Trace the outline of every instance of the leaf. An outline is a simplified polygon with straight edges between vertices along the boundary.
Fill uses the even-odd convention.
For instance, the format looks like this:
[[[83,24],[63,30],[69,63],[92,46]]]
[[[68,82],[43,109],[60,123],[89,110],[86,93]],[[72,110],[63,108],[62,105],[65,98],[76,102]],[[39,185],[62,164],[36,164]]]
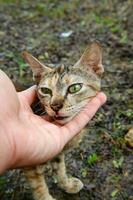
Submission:
[[[127,43],[128,41],[128,36],[127,31],[123,31],[121,35],[120,43]]]
[[[124,157],[122,155],[119,160],[113,160],[112,163],[115,168],[120,168],[122,166],[124,159]]]
[[[116,195],[119,191],[118,189],[114,189],[111,193],[111,197],[115,197]]]
[[[98,156],[95,152],[93,153],[87,157],[87,161],[89,165],[92,165],[94,162],[99,160],[99,157]]]

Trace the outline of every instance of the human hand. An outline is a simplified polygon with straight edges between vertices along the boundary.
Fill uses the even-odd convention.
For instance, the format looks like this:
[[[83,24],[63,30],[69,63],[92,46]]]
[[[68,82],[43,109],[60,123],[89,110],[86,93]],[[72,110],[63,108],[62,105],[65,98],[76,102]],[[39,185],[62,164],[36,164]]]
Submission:
[[[22,92],[17,93],[10,79],[6,76],[4,72],[0,71],[0,108],[0,157],[1,161],[0,166],[0,172],[4,171],[5,169],[25,166],[43,163],[44,162],[52,158],[60,152],[68,141],[80,131],[88,122],[94,115],[99,108],[106,100],[106,96],[101,92],[94,98],[90,101],[86,107],[75,117],[68,123],[62,126],[55,125],[46,120],[42,117],[35,115],[32,111],[30,105],[35,100],[36,96],[35,86],[32,87]]]

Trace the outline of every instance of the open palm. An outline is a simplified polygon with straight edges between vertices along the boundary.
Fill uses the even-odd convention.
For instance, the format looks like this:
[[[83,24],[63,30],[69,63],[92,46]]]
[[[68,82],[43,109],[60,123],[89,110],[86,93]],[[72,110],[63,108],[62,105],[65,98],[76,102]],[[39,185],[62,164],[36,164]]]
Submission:
[[[0,112],[1,110],[0,121],[2,126],[0,137],[0,141],[1,148],[3,145],[4,153],[3,160],[9,164],[8,168],[14,167],[18,167],[35,164],[42,163],[50,159],[59,153],[63,148],[68,141],[81,130],[94,115],[100,106],[106,101],[106,97],[102,92],[100,93],[88,103],[88,105],[75,117],[71,121],[66,124],[62,126],[57,125],[52,123],[48,121],[43,117],[34,114],[30,106],[34,101],[36,97],[36,91],[34,86],[22,92],[17,93],[10,79],[6,76],[4,72],[0,71],[0,85],[1,87],[0,94],[2,97],[0,100]],[[2,147],[0,153],[3,155]],[[6,152],[4,147],[6,146]]]

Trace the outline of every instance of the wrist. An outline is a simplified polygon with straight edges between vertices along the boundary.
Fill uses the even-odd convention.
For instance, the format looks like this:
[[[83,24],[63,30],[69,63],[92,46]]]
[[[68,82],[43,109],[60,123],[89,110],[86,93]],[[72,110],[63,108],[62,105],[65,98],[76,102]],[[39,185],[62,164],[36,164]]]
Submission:
[[[11,145],[12,147],[10,140],[11,139],[7,137],[7,132],[6,128],[2,127],[0,129],[0,161],[1,159],[0,166],[0,174],[9,168],[10,168],[12,161],[12,149]]]
[[[16,161],[17,157],[17,153],[16,136],[19,135],[20,127],[19,129],[19,124],[18,120],[14,117],[14,119],[9,120],[9,119],[5,122],[7,123],[1,121],[0,134],[0,158],[1,162],[0,163],[0,173],[4,172],[4,171],[13,167]]]

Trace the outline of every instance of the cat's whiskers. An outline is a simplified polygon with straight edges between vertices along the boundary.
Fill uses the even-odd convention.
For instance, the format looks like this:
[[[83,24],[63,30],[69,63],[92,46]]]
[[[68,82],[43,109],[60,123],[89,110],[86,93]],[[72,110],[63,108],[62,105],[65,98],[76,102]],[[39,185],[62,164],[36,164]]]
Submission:
[[[47,114],[46,113],[46,111],[45,111],[40,114],[41,115]]]
[[[38,106],[40,104],[41,106],[40,100],[38,100],[38,102],[33,103],[34,107]]]

